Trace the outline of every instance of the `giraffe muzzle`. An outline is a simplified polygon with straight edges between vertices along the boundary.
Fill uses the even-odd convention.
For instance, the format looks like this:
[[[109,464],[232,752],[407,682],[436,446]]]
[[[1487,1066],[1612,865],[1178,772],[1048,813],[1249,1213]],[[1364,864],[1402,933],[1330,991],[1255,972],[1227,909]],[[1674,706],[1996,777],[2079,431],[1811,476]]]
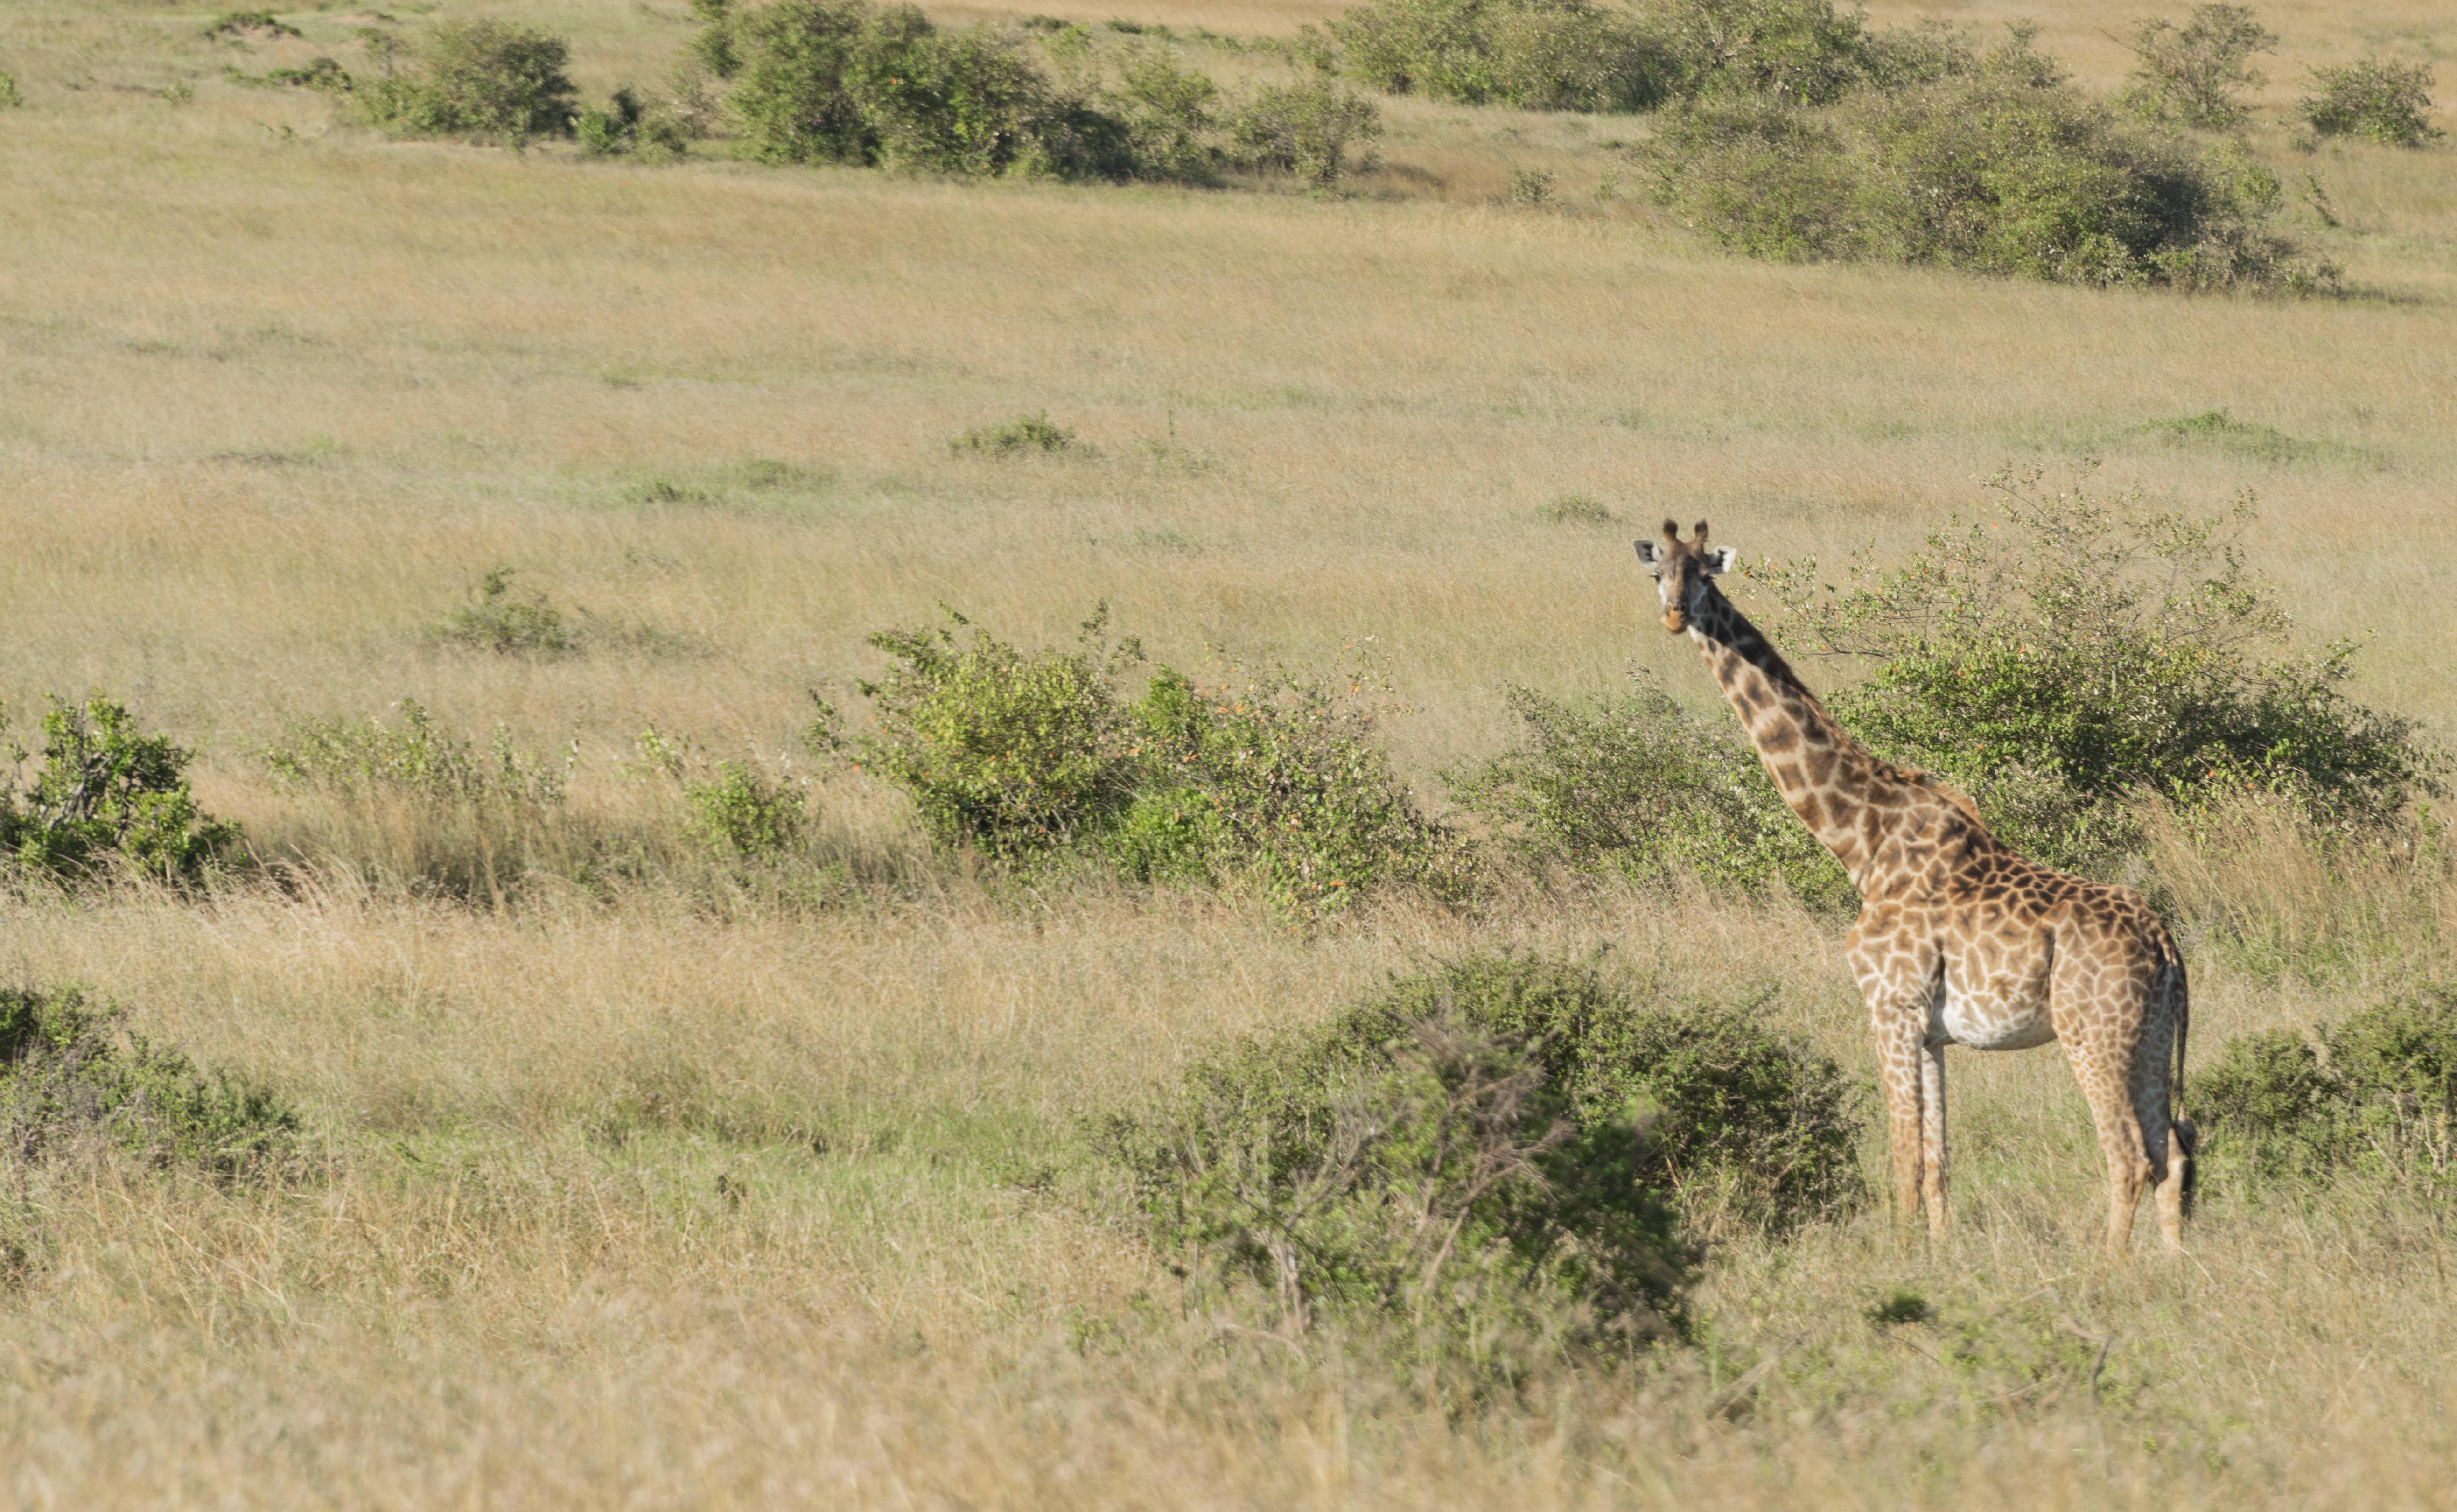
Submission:
[[[1667,610],[1662,616],[1662,624],[1667,632],[1676,634],[1682,633],[1688,628],[1686,611],[1677,608]]]

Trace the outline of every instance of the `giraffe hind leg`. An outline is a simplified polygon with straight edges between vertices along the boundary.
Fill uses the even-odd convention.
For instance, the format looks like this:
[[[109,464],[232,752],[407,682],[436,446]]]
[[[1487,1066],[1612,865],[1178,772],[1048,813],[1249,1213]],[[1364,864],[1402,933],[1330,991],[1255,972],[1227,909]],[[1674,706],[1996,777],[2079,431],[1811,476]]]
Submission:
[[[2179,1121],[2170,1124],[2167,1132],[2166,1170],[2156,1186],[2163,1245],[2169,1253],[2182,1253],[2182,1224],[2189,1214],[2192,1191],[2192,1156],[2193,1131],[2190,1126]]]
[[[1920,1063],[1921,1196],[1927,1211],[1930,1239],[1942,1240],[1948,1225],[1947,1190],[1946,1115],[1944,1082],[1944,1044],[1925,1044]]]

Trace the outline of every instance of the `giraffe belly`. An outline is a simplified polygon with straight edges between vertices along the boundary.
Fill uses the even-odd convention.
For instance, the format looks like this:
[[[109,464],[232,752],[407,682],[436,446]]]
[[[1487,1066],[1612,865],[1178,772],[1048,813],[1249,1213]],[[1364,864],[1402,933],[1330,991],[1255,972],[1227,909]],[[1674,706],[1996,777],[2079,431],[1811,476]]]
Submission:
[[[2043,993],[2030,1003],[2011,994],[1959,991],[1950,980],[1936,997],[1930,1015],[1930,1039],[1982,1050],[2021,1050],[2053,1042],[2056,1036]]]

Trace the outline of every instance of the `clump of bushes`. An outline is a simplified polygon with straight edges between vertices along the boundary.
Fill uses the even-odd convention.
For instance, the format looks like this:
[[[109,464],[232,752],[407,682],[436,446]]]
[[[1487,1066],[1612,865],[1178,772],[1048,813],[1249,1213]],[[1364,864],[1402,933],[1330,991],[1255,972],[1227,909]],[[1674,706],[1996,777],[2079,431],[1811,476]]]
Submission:
[[[1757,895],[1780,888],[1820,912],[1848,912],[1858,905],[1849,878],[1784,802],[1755,754],[1737,735],[1728,716],[1699,718],[1656,688],[1566,702],[1520,686],[1510,690],[1507,701],[1525,725],[1518,747],[1452,778],[1451,796],[1465,808],[1493,821],[1528,864],[1608,868],[1640,882],[1685,876]]]
[[[261,10],[223,11],[205,28],[204,34],[209,39],[235,39],[252,35],[265,38],[299,37],[302,35],[299,29],[281,21],[274,11]]]
[[[1372,143],[1381,133],[1378,110],[1371,102],[1330,82],[1319,79],[1264,88],[1236,114],[1230,131],[1239,159],[1249,167],[1291,173],[1316,188],[1329,189],[1352,170],[1369,170],[1374,163]],[[1352,164],[1349,155],[1352,146],[1361,149]]]
[[[1618,518],[1602,501],[1586,493],[1569,492],[1559,495],[1537,508],[1535,514],[1538,520],[1554,524],[1605,525],[1615,523]]]
[[[568,47],[565,39],[492,17],[442,23],[412,50],[413,68],[370,84],[355,93],[366,120],[381,129],[400,136],[492,138],[518,147],[534,138],[568,135],[577,111],[577,91],[568,76]]]
[[[1054,76],[1017,37],[983,29],[942,31],[911,6],[874,7],[865,0],[776,0],[754,8],[724,0],[694,0],[704,29],[693,46],[700,61],[731,89],[727,100],[753,155],[771,162],[832,162],[967,176],[1046,175],[1063,178],[1210,182],[1232,158],[1250,167],[1296,173],[1320,185],[1336,180],[1350,144],[1371,138],[1379,121],[1371,104],[1320,81],[1263,91],[1238,110],[1225,110],[1216,85],[1140,44],[1122,50],[1112,79],[1081,28],[1054,27],[1045,48],[1060,69]]]
[[[2429,125],[2433,71],[2428,63],[2402,64],[2371,57],[2342,67],[2314,67],[2311,91],[2301,101],[2301,110],[2315,132],[2322,135],[2348,135],[2387,145],[2419,148],[2446,134]]]
[[[1667,47],[1628,11],[1584,0],[1369,0],[1332,22],[1328,30],[1344,50],[1345,66],[1356,76],[1388,93],[1412,93],[1472,104],[1503,104],[1524,109],[1634,112],[1653,107],[1669,92],[1676,68]]]
[[[2044,83],[2019,51],[1997,50],[1973,73],[1871,97],[1831,117],[1814,117],[1765,101],[1697,107],[1668,118],[1651,150],[1659,200],[1735,251],[1786,259],[1881,259],[2088,284],[2153,283],[2181,288],[2305,292],[2329,284],[2336,270],[2298,259],[2290,245],[2265,229],[2282,197],[2276,177],[2231,150],[2203,148],[2124,122],[2065,84]]]
[[[1995,478],[1996,520],[1931,535],[1925,550],[1889,571],[1854,571],[1847,592],[1821,588],[1810,564],[1758,570],[1785,607],[1786,637],[1802,652],[1864,657],[1870,675],[1830,701],[1836,716],[1886,756],[1931,769],[1972,794],[2000,838],[2035,858],[2074,870],[2104,872],[2141,844],[2130,804],[2147,791],[2190,811],[2249,791],[2343,834],[2374,833],[2415,798],[2439,793],[2445,761],[2409,720],[2351,702],[2343,693],[2357,643],[2341,640],[2307,657],[2282,653],[2288,621],[2267,586],[2246,567],[2235,542],[2253,515],[2248,498],[2225,520],[2137,509],[2137,499],[2099,500],[2081,487],[2050,493],[2032,475]]]
[[[485,746],[441,729],[422,703],[406,698],[399,701],[400,724],[325,719],[301,721],[292,728],[289,743],[267,749],[264,759],[274,775],[294,782],[359,796],[389,794],[429,802],[507,807],[550,807],[564,800],[566,775],[542,757],[514,747],[508,731],[499,726]]]
[[[1335,685],[1287,673],[1207,690],[1167,668],[1156,669],[1141,699],[1128,701],[1118,681],[1142,656],[1134,643],[1108,644],[1105,615],[1095,615],[1077,650],[1027,652],[952,614],[949,627],[880,632],[870,642],[895,659],[880,678],[857,685],[873,705],[877,728],[853,747],[857,763],[905,790],[936,842],[1016,863],[1065,853],[1097,858],[1143,880],[1254,880],[1283,909],[1308,918],[1337,910],[1373,887],[1407,884],[1456,899],[1473,888],[1476,861],[1462,840],[1417,807],[1373,736],[1373,713]]]
[[[564,813],[568,766],[518,748],[500,725],[485,742],[443,729],[417,700],[403,699],[398,721],[305,720],[292,727],[287,742],[266,749],[263,759],[276,777],[331,800],[301,812],[276,846],[315,864],[336,857],[412,891],[501,904],[536,870],[585,879],[601,860],[575,839]]]
[[[159,1166],[184,1166],[227,1177],[266,1174],[297,1157],[302,1126],[296,1112],[270,1089],[225,1074],[206,1075],[176,1048],[158,1046],[125,1028],[118,1011],[91,1005],[76,987],[0,989],[0,1147],[21,1163],[68,1152],[99,1142]]]
[[[688,151],[690,135],[685,124],[673,114],[647,100],[628,85],[614,90],[604,107],[582,107],[573,117],[573,132],[583,149],[595,156],[650,153],[677,156]]]
[[[809,801],[805,784],[752,759],[709,759],[690,743],[650,729],[636,742],[642,761],[675,784],[699,838],[718,852],[744,860],[769,860],[787,856],[802,847],[808,826]],[[831,736],[818,743],[833,744]]]
[[[500,566],[485,572],[477,586],[475,602],[454,612],[437,633],[445,642],[499,654],[565,652],[576,649],[579,640],[568,619],[542,591],[517,597],[510,589],[515,570]]]
[[[2288,1031],[2261,1031],[2232,1039],[2216,1066],[2198,1073],[2190,1107],[2223,1181],[2230,1172],[2252,1183],[2282,1178],[2309,1181],[2351,1172],[2444,1189],[2457,1182],[2457,991],[2442,985],[2378,1005],[2320,1027],[2319,1044]]]
[[[1670,0],[1648,10],[1675,59],[1677,93],[1689,98],[1760,97],[1796,105],[1825,105],[1841,97],[1868,75],[1871,63],[1870,36],[1857,13],[1839,13],[1828,0]]]
[[[1036,119],[1047,96],[1043,76],[1014,48],[982,30],[942,32],[912,6],[873,7],[862,0],[780,0],[755,9],[706,4],[698,8],[711,30],[700,50],[719,77],[733,81],[731,101],[759,156],[780,162],[830,161],[966,174],[999,174],[1016,166],[1032,148]]]
[[[2264,77],[2249,64],[2254,54],[2274,50],[2280,38],[2260,24],[2250,8],[2231,3],[2198,4],[2182,27],[2161,17],[2138,25],[2130,45],[2137,57],[2123,98],[2129,107],[2152,119],[2214,130],[2235,127],[2246,114],[2240,93],[2262,83]]]
[[[1077,440],[1074,429],[1056,425],[1043,411],[1017,418],[1001,425],[973,428],[950,440],[950,450],[959,455],[968,454],[1004,456],[1032,452],[1060,453],[1075,447]]]
[[[1858,1200],[1856,1098],[1834,1065],[1772,1036],[1745,1013],[1643,1000],[1588,964],[1487,954],[1406,979],[1317,1029],[1254,1040],[1195,1066],[1173,1099],[1146,1116],[1117,1120],[1106,1132],[1157,1245],[1198,1285],[1256,1307],[1287,1336],[1319,1327],[1400,1330],[1427,1364],[1508,1379],[1539,1356],[1612,1357],[1683,1333],[1700,1221],[1786,1227],[1840,1212]]]
[[[1909,29],[1870,30],[1856,11],[1839,11],[1829,0],[1662,0],[1631,10],[1589,0],[1367,0],[1329,26],[1348,72],[1387,93],[1542,110],[1638,113],[1677,101],[1768,101],[1790,106],[1827,106],[1863,88],[1898,89],[1977,72],[1980,55],[1967,30],[1932,20]],[[2023,29],[2013,51],[2036,71],[2056,77],[2054,65],[2029,49],[2030,30]]]
[[[238,837],[237,825],[213,819],[197,807],[184,773],[195,756],[164,736],[143,733],[126,707],[96,693],[80,705],[54,698],[42,720],[44,746],[41,763],[29,777],[24,771],[31,753],[10,741],[6,746],[9,769],[0,773],[0,850],[22,870],[63,881],[90,879],[120,866],[164,880],[196,882]]]

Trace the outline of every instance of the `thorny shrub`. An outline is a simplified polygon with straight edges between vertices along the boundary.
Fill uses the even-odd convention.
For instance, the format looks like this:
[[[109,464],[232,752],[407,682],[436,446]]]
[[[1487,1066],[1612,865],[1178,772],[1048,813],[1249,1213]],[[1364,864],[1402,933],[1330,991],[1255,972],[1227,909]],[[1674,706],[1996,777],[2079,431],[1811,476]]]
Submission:
[[[1976,71],[1928,86],[1879,93],[1832,114],[1809,114],[1763,100],[1700,106],[1669,115],[1649,150],[1659,200],[1727,246],[1752,256],[1788,259],[1892,260],[2094,285],[2146,283],[2182,288],[2306,293],[2334,283],[2335,268],[2304,259],[2265,227],[2282,198],[2277,179],[2231,146],[2203,147],[2126,122],[2069,86],[2042,80],[2031,55],[2016,45],[1985,55]]]
[[[2001,839],[2050,864],[2102,873],[2141,843],[2129,802],[2145,790],[2186,809],[2246,792],[2261,794],[2344,833],[2367,832],[2396,818],[2413,797],[2438,793],[2445,761],[2409,720],[2349,701],[2342,692],[2359,643],[2340,640],[2308,656],[2283,653],[2288,620],[2270,589],[2244,562],[2238,542],[2254,514],[2249,495],[2222,519],[2142,508],[2137,494],[2102,499],[2081,486],[2052,492],[2027,474],[1993,478],[1995,518],[1930,535],[1924,550],[1892,570],[1853,569],[1848,590],[1820,584],[1812,562],[1757,569],[1783,606],[1790,636],[1804,652],[1856,657],[1870,669],[1866,681],[1830,700],[1837,718],[1885,755],[1932,769],[1972,794]]]
[[[2246,114],[2241,94],[2265,81],[2249,60],[2257,53],[2275,50],[2280,38],[2261,25],[2250,8],[2232,4],[2198,4],[2183,26],[2163,18],[2146,19],[2136,28],[2130,46],[2137,57],[2122,100],[2128,107],[2152,119],[2214,130],[2237,126]]]
[[[55,698],[42,719],[44,746],[41,763],[29,778],[23,770],[31,753],[10,741],[5,753],[10,767],[0,775],[0,850],[21,869],[62,881],[76,881],[122,864],[157,879],[185,883],[200,880],[221,852],[238,839],[238,826],[211,818],[195,803],[185,773],[195,755],[164,736],[145,734],[125,706],[96,694],[78,705]]]
[[[1099,857],[1142,880],[1253,880],[1290,914],[1317,918],[1381,885],[1409,885],[1455,899],[1474,886],[1475,860],[1460,839],[1418,809],[1374,739],[1362,676],[1341,685],[1281,671],[1206,690],[1167,667],[1156,669],[1141,699],[1128,702],[1118,680],[1142,655],[1135,642],[1109,643],[1105,610],[1088,621],[1077,650],[1025,652],[952,613],[946,627],[881,632],[871,642],[897,661],[879,679],[857,685],[873,704],[876,729],[852,746],[858,764],[906,791],[935,841],[1013,862],[1063,852]]]
[[[2446,1191],[2457,1184],[2457,990],[2443,984],[2379,1004],[2320,1027],[2318,1044],[2289,1031],[2262,1031],[2232,1039],[2214,1067],[2199,1072],[2191,1089],[2189,1110],[2199,1123],[2221,1191],[2238,1179],[2256,1191],[2263,1182],[2320,1180],[2349,1172]]]
[[[2402,64],[2370,57],[2345,66],[2313,68],[2311,91],[2300,102],[2302,112],[2317,135],[2353,136],[2385,145],[2419,148],[2447,134],[2429,125],[2433,71],[2429,63]]]
[[[577,91],[566,73],[569,45],[562,38],[496,18],[441,22],[412,52],[415,68],[368,84],[355,94],[368,122],[397,136],[490,137],[519,148],[533,138],[568,135],[576,111]]]
[[[1329,80],[1315,79],[1262,88],[1236,114],[1231,125],[1234,155],[1248,166],[1290,173],[1319,189],[1330,189],[1350,172],[1369,170],[1376,162],[1373,143],[1382,132],[1378,110],[1372,102]]]
[[[1638,880],[1658,881],[1685,874],[1708,884],[1759,894],[1778,886],[1821,912],[1843,913],[1857,908],[1857,895],[1848,877],[1784,802],[1755,754],[1734,734],[1729,718],[1703,719],[1690,715],[1663,692],[1650,687],[1572,702],[1518,686],[1506,698],[1524,725],[1518,747],[1450,779],[1453,799],[1494,821],[1527,863],[1606,867]]]
[[[1193,1067],[1176,1095],[1149,1113],[1112,1122],[1106,1146],[1125,1170],[1156,1244],[1201,1288],[1260,1309],[1270,1325],[1293,1337],[1314,1327],[1395,1328],[1414,1339],[1424,1366],[1506,1379],[1542,1354],[1611,1358],[1650,1340],[1681,1336],[1697,1236],[1737,1223],[1779,1229],[1845,1211],[1858,1199],[1856,1098],[1834,1065],[1768,1035],[1745,1010],[1703,1010],[1637,995],[1586,963],[1485,954],[1403,980],[1319,1029],[1249,1041]]]
[[[389,726],[378,720],[312,719],[294,724],[287,743],[265,751],[266,765],[278,777],[347,795],[390,794],[430,803],[515,808],[550,808],[563,802],[567,780],[565,771],[512,745],[508,730],[498,725],[486,746],[441,729],[421,702],[404,698],[399,702],[400,724]]]
[[[1370,0],[1342,13],[1328,29],[1344,50],[1345,67],[1355,76],[1385,93],[1527,109],[1631,112],[1651,108],[1666,94],[1674,70],[1667,49],[1627,11],[1584,0]]]
[[[439,633],[446,641],[497,653],[556,653],[575,650],[579,640],[565,616],[542,591],[517,596],[510,588],[515,570],[499,566],[485,572],[476,588],[475,602],[450,615]]]
[[[225,1178],[267,1173],[298,1155],[301,1126],[295,1110],[268,1087],[224,1074],[206,1075],[176,1048],[156,1045],[125,1027],[119,1011],[93,1005],[74,987],[0,989],[0,1150],[20,1163],[68,1153],[97,1139],[153,1164],[189,1166]]]

